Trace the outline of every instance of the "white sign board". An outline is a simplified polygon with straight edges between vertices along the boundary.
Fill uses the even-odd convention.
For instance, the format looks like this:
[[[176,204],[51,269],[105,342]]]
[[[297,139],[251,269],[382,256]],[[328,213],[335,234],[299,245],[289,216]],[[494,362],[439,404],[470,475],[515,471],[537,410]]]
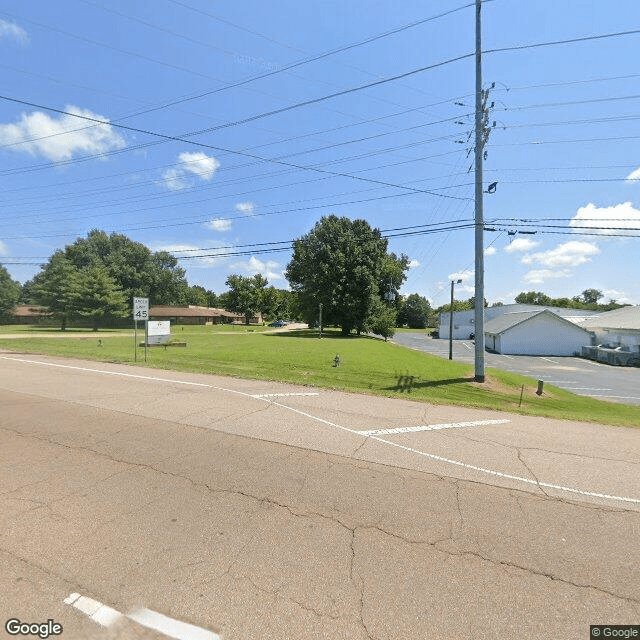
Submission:
[[[148,344],[163,344],[169,341],[171,336],[170,327],[170,321],[148,321],[148,330],[147,334],[148,338]]]
[[[149,311],[149,302],[148,298],[134,297],[133,300],[133,314],[134,320],[138,321],[139,320],[143,321],[148,319]]]

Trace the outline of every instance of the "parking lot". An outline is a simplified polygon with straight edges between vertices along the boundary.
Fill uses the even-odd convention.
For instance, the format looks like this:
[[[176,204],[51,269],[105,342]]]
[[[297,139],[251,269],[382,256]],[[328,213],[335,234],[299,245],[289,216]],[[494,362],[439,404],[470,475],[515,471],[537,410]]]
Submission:
[[[518,373],[573,392],[580,395],[630,404],[640,405],[640,368],[612,366],[574,357],[555,356],[551,357],[502,355],[485,352],[485,366]],[[435,339],[420,333],[408,333],[402,332],[395,335],[393,339],[395,343],[446,358],[449,353],[449,342],[445,339]],[[455,361],[474,364],[474,342],[467,340],[453,340],[453,357]]]

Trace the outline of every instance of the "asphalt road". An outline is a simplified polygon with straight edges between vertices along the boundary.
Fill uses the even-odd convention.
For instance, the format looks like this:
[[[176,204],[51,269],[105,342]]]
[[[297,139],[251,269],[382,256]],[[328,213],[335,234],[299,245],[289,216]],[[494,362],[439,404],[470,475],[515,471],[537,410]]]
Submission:
[[[305,387],[0,351],[0,595],[4,619],[62,624],[64,638],[316,639],[404,639],[589,638],[589,624],[638,624],[640,620],[640,573],[638,567],[640,525],[640,431],[341,393]]]
[[[534,378],[581,395],[628,404],[640,405],[640,368],[612,366],[574,357],[559,357],[517,356],[494,354],[485,351],[485,366],[518,373]],[[421,333],[398,332],[392,340],[398,344],[447,358],[449,354],[449,341],[444,339],[434,339]],[[453,340],[453,359],[459,362],[474,364],[474,342],[467,340]]]

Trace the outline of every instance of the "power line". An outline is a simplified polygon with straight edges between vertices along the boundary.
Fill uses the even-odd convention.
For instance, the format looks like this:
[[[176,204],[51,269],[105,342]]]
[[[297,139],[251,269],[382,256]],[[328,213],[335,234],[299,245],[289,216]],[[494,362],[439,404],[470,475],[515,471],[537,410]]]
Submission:
[[[229,149],[187,139],[129,126],[118,123],[114,123],[54,108],[6,96],[0,95],[0,99],[5,100],[75,117],[100,124],[112,126],[134,132],[157,137],[167,140],[181,142],[187,144],[252,158],[265,162],[269,162],[304,170],[314,171],[331,175],[350,178],[367,182],[403,189],[409,188],[404,186],[345,173],[334,172],[316,167],[295,164],[278,160],[265,158],[245,152]],[[458,199],[456,196],[450,196],[429,191],[416,189],[416,191],[440,197]]]

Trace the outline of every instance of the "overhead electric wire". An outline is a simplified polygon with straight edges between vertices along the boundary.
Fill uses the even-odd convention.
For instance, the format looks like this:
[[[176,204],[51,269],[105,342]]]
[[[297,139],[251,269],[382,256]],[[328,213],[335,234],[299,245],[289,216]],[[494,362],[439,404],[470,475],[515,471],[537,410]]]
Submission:
[[[275,160],[236,150],[232,150],[175,136],[164,134],[117,123],[111,123],[86,116],[69,112],[51,107],[0,95],[0,99],[28,105],[58,113],[69,115],[82,119],[95,122],[101,124],[110,124],[115,127],[135,132],[153,136],[168,140],[181,142],[195,146],[211,149],[253,158],[265,162],[269,162],[304,170],[316,171],[322,173],[349,178],[396,188],[407,188],[400,185],[339,172],[332,172],[327,170]],[[440,197],[459,199],[457,197],[434,193],[427,190],[416,190],[424,193]]]
[[[472,6],[473,2],[446,12],[402,26],[355,43],[343,46],[291,64],[265,74],[261,74],[202,93],[168,102],[118,118],[114,121],[124,120],[160,110],[179,104],[197,99],[229,89],[245,85],[260,79],[272,76],[328,57],[369,43],[443,17]],[[62,132],[36,138],[30,141],[53,137],[92,128],[97,125],[86,127],[68,132]],[[129,16],[124,16],[130,19],[138,21],[148,26],[163,29],[145,21]],[[236,52],[229,52],[216,46],[216,48],[232,55],[240,55]],[[105,10],[114,12],[120,15],[124,15],[110,8],[100,7]],[[94,6],[99,6],[85,0],[80,0]],[[36,22],[39,27],[51,28]],[[393,104],[398,104],[388,100],[384,100]],[[68,35],[74,36],[66,32],[60,31]],[[168,31],[176,35],[181,35]]]
[[[140,115],[179,104],[184,102],[198,99],[229,89],[234,88],[290,70],[328,57],[375,41],[409,29],[424,23],[432,21],[451,14],[474,5],[476,3],[469,3],[467,4],[431,17],[414,22],[377,35],[358,42],[336,48],[291,64],[286,65],[281,68],[212,90],[167,103],[159,107],[145,111],[137,115]],[[371,86],[375,86],[374,82]]]
[[[316,98],[296,103],[234,121],[225,123],[182,135],[189,136],[194,136],[244,124],[260,119],[341,96],[384,84],[473,57],[476,52],[465,54],[389,77],[383,78],[373,82],[346,89]],[[551,46],[636,34],[640,33],[640,29],[568,39],[486,50],[485,54],[532,48]],[[172,136],[166,136],[149,132],[117,123],[86,117],[82,118],[102,125],[107,125],[144,133],[151,135],[158,135],[167,140],[178,140],[187,143],[185,139]],[[0,98],[62,114],[80,117],[79,115],[27,101],[0,95]]]

